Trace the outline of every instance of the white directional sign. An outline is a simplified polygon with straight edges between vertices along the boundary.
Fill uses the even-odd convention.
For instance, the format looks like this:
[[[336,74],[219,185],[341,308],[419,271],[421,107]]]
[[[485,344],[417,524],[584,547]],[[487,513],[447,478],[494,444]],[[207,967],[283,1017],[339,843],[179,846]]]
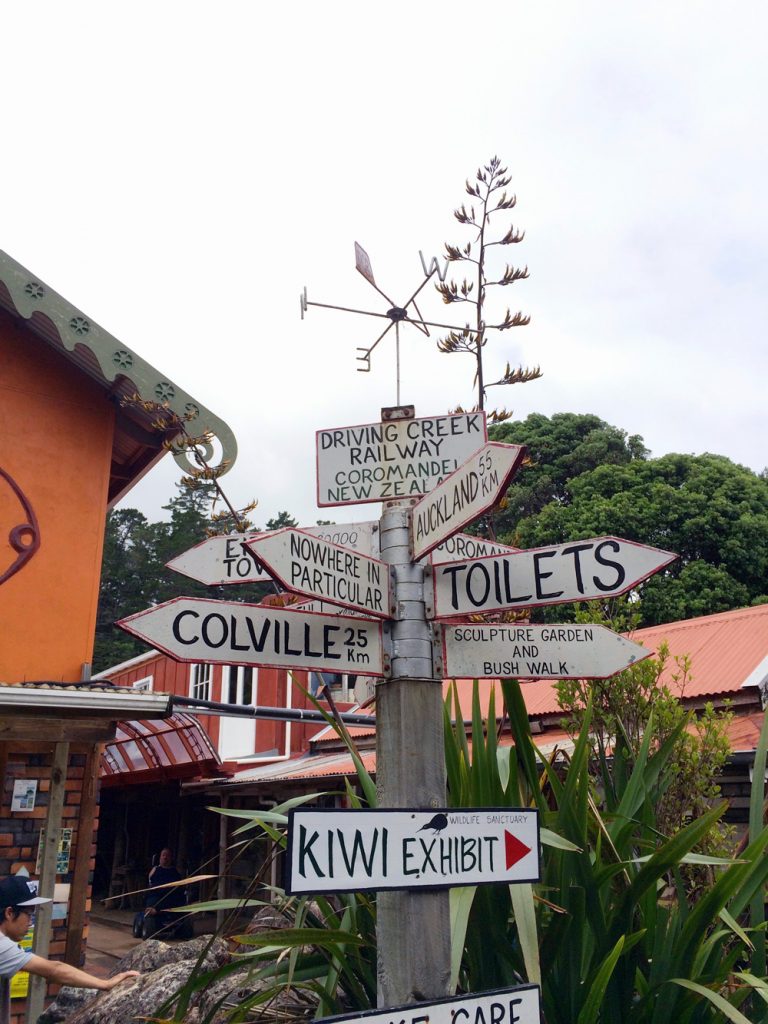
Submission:
[[[609,536],[523,551],[513,554],[450,562],[435,566],[433,572],[435,618],[452,618],[469,614],[606,598],[627,592],[634,586],[673,561],[678,556],[664,550]]]
[[[317,503],[319,507],[388,500],[426,494],[484,444],[487,438],[485,413],[474,413],[399,420],[318,431],[316,435],[317,465]]]
[[[521,549],[463,533],[457,533],[440,544],[431,551],[431,562],[435,564],[462,559],[481,557],[492,555],[516,553]]]
[[[383,618],[391,616],[389,566],[385,563],[360,554],[348,548],[328,542],[299,529],[287,528],[260,534],[247,541],[246,545],[281,584],[290,591],[337,604]]]
[[[442,888],[482,884],[536,881],[539,877],[539,856],[538,815],[535,810],[507,808],[403,810],[397,809],[354,810],[297,808],[289,812],[287,893],[306,893],[404,889]]]
[[[259,533],[235,533],[205,540],[169,561],[167,567],[209,586],[269,581],[272,577],[261,564],[244,546],[244,542],[263,535]],[[332,543],[339,544],[373,557],[379,555],[378,535],[378,524],[372,521],[353,524],[332,524],[320,526],[301,527],[303,531]]]
[[[379,621],[234,602],[189,598],[177,598],[123,619],[116,624],[180,662],[211,663],[358,673],[383,677],[382,627]]]
[[[349,1024],[359,1021],[363,1024],[540,1024],[540,988],[534,985],[523,985],[502,989],[485,991],[481,994],[458,995],[437,1000],[395,1007],[384,1010],[359,1011],[352,1013],[316,1019],[315,1024]]]
[[[622,637],[603,626],[568,624],[549,625],[505,624],[473,624],[445,625],[442,631],[443,663],[445,675],[451,678],[530,678],[534,679],[607,678],[651,655],[651,651]]]
[[[471,456],[457,469],[414,505],[412,512],[413,557],[418,560],[497,503],[522,460],[526,450],[524,446],[488,442]]]

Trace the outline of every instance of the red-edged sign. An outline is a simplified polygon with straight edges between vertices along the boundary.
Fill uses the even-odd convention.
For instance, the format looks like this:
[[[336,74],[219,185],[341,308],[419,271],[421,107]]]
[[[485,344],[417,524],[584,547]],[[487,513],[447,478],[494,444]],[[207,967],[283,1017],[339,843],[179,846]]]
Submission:
[[[288,590],[386,619],[391,616],[389,566],[383,562],[363,555],[348,548],[327,542],[304,531],[292,527],[260,534],[246,541],[246,546],[278,581]]]
[[[676,559],[676,554],[657,548],[609,536],[522,551],[514,554],[443,563],[433,567],[434,608],[435,618],[455,618],[471,614],[591,600],[623,594]]]
[[[589,678],[608,678],[651,655],[652,651],[622,637],[603,626],[590,624],[571,624],[534,625],[522,623],[467,623],[442,625],[443,674],[449,678],[492,679],[505,678],[542,679]]]
[[[381,622],[370,619],[320,614],[298,610],[234,602],[192,598],[177,598],[120,620],[117,625],[181,662],[225,664],[354,673],[376,676],[384,676]]]
[[[429,493],[415,504],[412,510],[412,538],[414,559],[419,559],[491,508],[499,501],[527,452],[525,446],[488,442]]]
[[[285,892],[305,893],[437,888],[530,881],[539,879],[539,824],[536,810],[499,807],[460,809],[380,809],[297,808],[289,812],[287,863],[289,874]]]
[[[427,494],[488,440],[485,413],[477,412],[389,421],[318,431],[316,435],[317,469],[317,503],[320,507],[390,500]]]

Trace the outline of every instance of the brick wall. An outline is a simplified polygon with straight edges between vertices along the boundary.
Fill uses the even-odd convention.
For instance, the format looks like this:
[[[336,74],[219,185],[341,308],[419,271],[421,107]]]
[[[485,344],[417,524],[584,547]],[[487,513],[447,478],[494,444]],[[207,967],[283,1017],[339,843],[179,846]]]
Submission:
[[[40,840],[40,832],[45,823],[49,802],[53,748],[51,743],[36,744],[17,742],[0,743],[0,767],[4,768],[0,796],[0,876],[7,876],[25,867],[32,879],[37,878],[36,865]],[[88,847],[89,869],[86,910],[90,910],[90,885],[95,864],[98,809],[93,823],[88,822],[85,834],[81,835],[79,812],[87,754],[87,746],[71,744],[65,786],[65,800],[62,815],[62,829],[73,829],[68,872],[55,875],[57,883],[71,883],[79,844],[84,841]],[[11,810],[14,783],[17,779],[36,780],[38,784],[34,810],[15,812]],[[68,919],[52,921],[49,956],[54,959],[64,959]],[[23,1024],[26,1000],[18,999],[12,1001],[12,1024]],[[77,965],[83,966],[87,930],[87,913],[84,938]],[[57,986],[49,985],[48,996],[54,997]]]

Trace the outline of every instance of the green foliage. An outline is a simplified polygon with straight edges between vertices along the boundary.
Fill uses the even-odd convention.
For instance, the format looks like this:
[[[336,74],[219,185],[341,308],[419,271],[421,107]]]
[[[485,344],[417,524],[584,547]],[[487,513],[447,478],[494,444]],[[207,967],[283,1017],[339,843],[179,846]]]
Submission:
[[[517,268],[509,264],[498,265],[492,257],[491,247],[519,244],[525,235],[508,224],[491,237],[491,221],[513,209],[517,198],[506,190],[512,178],[495,155],[487,165],[477,170],[474,183],[466,182],[465,188],[472,201],[468,209],[464,203],[454,211],[454,219],[471,230],[473,239],[456,245],[445,243],[446,256],[449,263],[463,263],[469,276],[460,281],[448,278],[435,286],[446,305],[468,306],[471,311],[463,328],[456,327],[437,342],[438,349],[446,354],[461,353],[469,354],[475,362],[475,382],[477,389],[477,409],[484,410],[487,388],[528,382],[541,376],[540,368],[511,368],[509,362],[499,378],[489,382],[485,375],[483,351],[489,340],[488,331],[502,331],[529,324],[531,318],[518,311],[514,315],[508,307],[497,323],[489,323],[485,305],[489,289],[496,287],[505,288],[529,276],[528,268]],[[492,419],[502,421],[512,415],[505,410],[490,413]]]
[[[239,601],[258,601],[275,589],[271,583],[248,584],[224,587],[208,587],[165,567],[169,560],[201,542],[212,533],[232,529],[230,514],[214,512],[219,493],[214,482],[198,480],[178,486],[178,493],[163,508],[169,514],[166,520],[150,522],[136,509],[124,508],[111,511],[107,517],[97,620],[93,670],[98,672],[147,651],[146,645],[113,625],[118,619],[179,596],[197,596]],[[296,524],[288,512],[280,512],[276,518],[268,522],[267,529]]]
[[[464,936],[453,937],[466,945],[460,976],[462,988],[476,991],[517,980],[541,979],[544,1016],[549,1024],[700,1024],[738,1018],[764,977],[752,982],[734,969],[749,962],[752,942],[739,921],[753,904],[752,927],[763,931],[762,894],[768,874],[768,829],[758,828],[738,861],[693,854],[720,819],[725,806],[709,808],[668,837],[658,827],[658,801],[675,779],[677,747],[686,721],[671,722],[664,741],[654,741],[653,721],[632,758],[601,759],[596,786],[589,739],[593,708],[585,708],[581,732],[566,765],[536,751],[518,682],[506,680],[502,685],[515,747],[500,749],[495,730],[477,731],[478,700],[475,693],[471,755],[461,727],[449,727],[450,715],[446,715],[449,785],[454,801],[480,807],[487,798],[502,806],[537,806],[545,829],[541,882],[534,887],[535,926],[501,887],[477,887]],[[688,864],[710,865],[713,883],[695,898],[686,888],[683,874]],[[454,694],[452,712],[459,722],[463,717]],[[762,795],[762,772],[756,770],[756,791]],[[531,971],[531,943],[536,942],[536,963]]]
[[[629,437],[622,451],[623,433],[605,425],[573,447],[573,458],[568,457],[568,443],[588,424],[572,417],[530,417],[522,423],[508,423],[494,431],[495,438],[530,444],[532,465],[523,469],[509,491],[505,516],[500,519],[499,539],[527,548],[609,534],[671,550],[680,556],[677,561],[642,585],[641,626],[713,613],[763,601],[768,571],[768,480],[722,456],[672,454],[647,460],[640,437]],[[552,609],[536,612],[536,619],[573,618],[573,610]]]
[[[597,416],[568,413],[557,413],[550,417],[533,412],[523,421],[511,421],[489,427],[489,435],[492,440],[512,444],[522,444],[528,446],[528,460],[524,469],[517,474],[507,492],[504,509],[496,514],[495,523],[499,535],[512,536],[522,520],[538,513],[551,502],[567,504],[570,498],[568,486],[572,479],[603,465],[623,465],[635,460],[645,460],[648,454],[639,435],[628,436],[625,431],[606,423]]]

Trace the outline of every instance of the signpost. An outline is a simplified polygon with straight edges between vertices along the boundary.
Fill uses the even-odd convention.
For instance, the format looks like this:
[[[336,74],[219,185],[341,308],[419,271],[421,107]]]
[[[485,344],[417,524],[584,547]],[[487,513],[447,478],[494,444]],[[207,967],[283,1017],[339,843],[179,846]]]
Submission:
[[[526,448],[522,446],[488,442],[413,506],[412,514],[412,538],[413,558],[419,559],[491,508],[498,502],[523,459]]]
[[[606,598],[622,594],[673,561],[678,556],[668,551],[609,536],[518,552],[514,554],[444,563],[433,568],[435,618],[455,618],[464,615]]]
[[[232,602],[190,598],[178,598],[124,618],[118,625],[178,661],[354,673],[376,676],[384,676],[384,661],[381,623],[373,620]]]
[[[235,533],[209,538],[167,562],[167,567],[208,586],[259,582],[272,580],[270,574],[244,545],[248,541],[264,535],[260,533]],[[377,556],[379,552],[378,539],[378,523],[371,521],[354,524],[334,524],[301,528],[304,532],[369,556]]]
[[[428,493],[487,441],[486,414],[478,412],[425,418],[392,419],[388,421],[344,428],[318,431],[316,435],[317,467],[317,503],[320,507],[371,502],[416,496]]]
[[[396,809],[352,810],[295,808],[289,814],[286,893],[302,893],[430,889],[501,883],[531,882],[539,878],[538,811],[504,807],[472,809]]]
[[[383,562],[360,554],[342,546],[329,543],[302,530],[287,528],[257,535],[246,542],[247,546],[275,578],[289,591],[336,604],[379,617],[387,618],[391,617],[389,567]]]
[[[446,625],[441,628],[444,672],[449,678],[524,678],[547,679],[582,678],[607,678],[651,655],[651,651],[622,637],[601,625],[560,624],[543,626],[522,624],[472,624]]]
[[[344,1024],[359,1021],[369,1024],[451,1024],[541,1024],[539,986],[523,985],[505,989],[491,990],[480,994],[462,995],[381,1010],[363,1011],[319,1019],[316,1024]]]

